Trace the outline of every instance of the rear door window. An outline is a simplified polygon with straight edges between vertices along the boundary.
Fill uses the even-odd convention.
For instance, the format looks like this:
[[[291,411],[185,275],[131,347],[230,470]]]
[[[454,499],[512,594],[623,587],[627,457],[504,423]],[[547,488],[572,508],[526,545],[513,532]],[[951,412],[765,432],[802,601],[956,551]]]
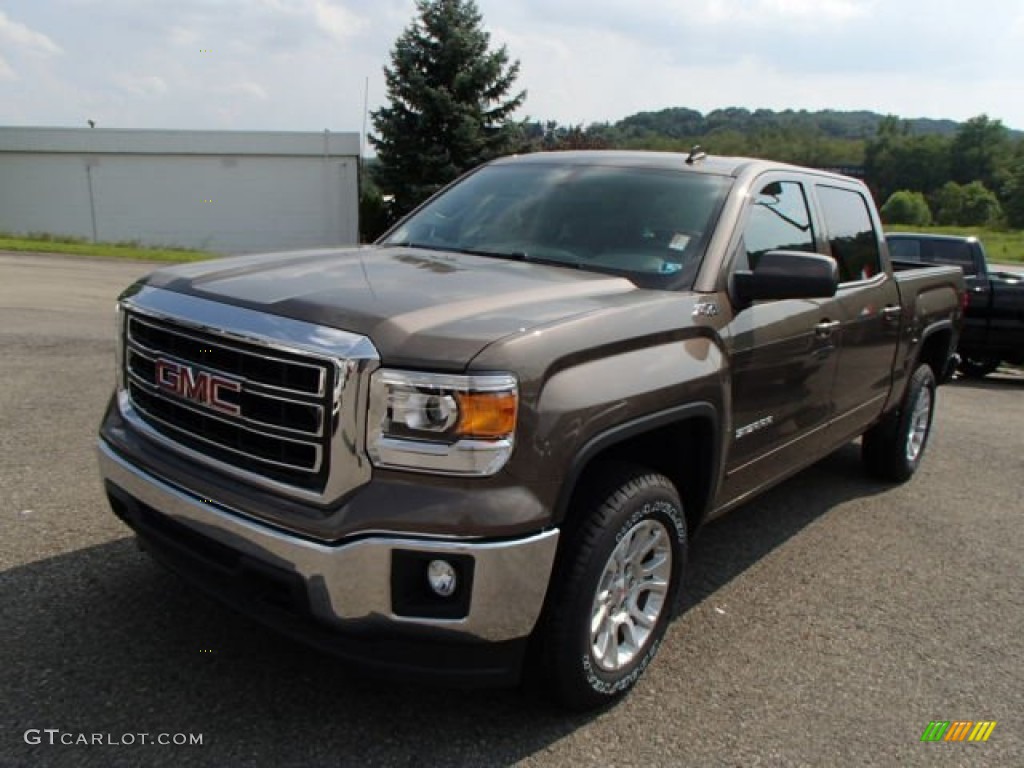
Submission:
[[[841,283],[870,279],[882,271],[877,233],[873,225],[867,200],[856,191],[831,186],[817,185],[817,193],[828,236],[832,257],[837,261]]]

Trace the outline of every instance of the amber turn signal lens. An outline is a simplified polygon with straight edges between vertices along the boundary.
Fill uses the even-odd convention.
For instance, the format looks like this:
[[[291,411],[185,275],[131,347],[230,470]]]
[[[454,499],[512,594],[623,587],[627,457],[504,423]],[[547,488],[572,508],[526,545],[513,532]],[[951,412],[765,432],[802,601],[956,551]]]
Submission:
[[[484,392],[456,393],[460,415],[456,430],[459,435],[470,438],[493,439],[508,437],[515,431],[518,398],[516,392]]]

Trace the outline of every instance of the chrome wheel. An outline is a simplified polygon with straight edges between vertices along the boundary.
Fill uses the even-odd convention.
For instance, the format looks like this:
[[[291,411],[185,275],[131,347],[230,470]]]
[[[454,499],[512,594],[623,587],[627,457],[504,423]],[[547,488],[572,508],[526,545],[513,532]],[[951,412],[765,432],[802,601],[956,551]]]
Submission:
[[[922,452],[928,433],[930,424],[932,399],[931,390],[926,387],[921,387],[913,406],[907,438],[906,449],[906,459],[912,463],[916,461]]]
[[[618,543],[606,563],[593,599],[591,617],[591,654],[600,669],[610,672],[618,671],[631,663],[645,648],[665,606],[672,569],[672,552],[668,530],[657,520],[647,519],[630,528]]]

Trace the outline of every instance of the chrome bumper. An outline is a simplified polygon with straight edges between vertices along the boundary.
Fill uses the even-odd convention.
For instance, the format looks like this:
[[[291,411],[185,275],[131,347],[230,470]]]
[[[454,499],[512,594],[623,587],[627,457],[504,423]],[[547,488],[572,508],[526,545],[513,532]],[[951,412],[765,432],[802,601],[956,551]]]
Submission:
[[[489,543],[408,538],[376,535],[348,544],[329,546],[307,541],[253,522],[140,470],[116,454],[102,438],[98,445],[101,476],[147,506],[200,534],[268,565],[287,568],[300,576],[308,594],[309,608],[316,617],[343,630],[386,627],[436,629],[440,635],[493,642],[523,638],[531,632],[540,614],[553,566],[559,532],[552,530],[515,540]],[[433,554],[470,556],[476,561],[468,616],[458,619],[415,618],[393,615],[391,593],[392,551],[398,549]]]

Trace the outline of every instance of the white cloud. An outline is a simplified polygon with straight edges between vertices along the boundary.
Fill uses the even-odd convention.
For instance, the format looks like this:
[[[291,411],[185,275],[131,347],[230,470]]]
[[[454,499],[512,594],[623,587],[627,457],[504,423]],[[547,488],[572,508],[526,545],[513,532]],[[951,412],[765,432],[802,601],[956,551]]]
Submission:
[[[260,101],[268,101],[270,97],[266,89],[257,83],[250,81],[243,81],[231,85],[227,90],[231,93],[248,97]]]
[[[25,25],[10,19],[4,12],[0,10],[0,41],[4,41],[41,55],[58,55],[64,51],[46,35],[36,31]]]
[[[197,29],[192,27],[172,26],[168,33],[169,39],[173,45],[177,45],[191,47],[195,47],[200,40],[200,36]]]
[[[168,86],[163,78],[153,75],[122,75],[115,78],[116,84],[125,91],[135,96],[148,97],[155,97],[162,96],[168,92]]]
[[[818,21],[825,21],[846,20],[864,17],[870,13],[875,3],[862,0],[759,0],[758,5],[760,10],[788,17],[806,18]]]
[[[7,80],[17,80],[17,75],[7,62],[0,56],[0,81]]]
[[[651,0],[640,3],[612,0],[477,0],[493,45],[503,44],[523,68],[514,89],[529,91],[521,116],[576,124],[618,120],[638,111],[687,106],[704,112],[722,107],[866,109],[915,116],[963,118],[984,112],[1014,128],[1024,127],[1024,52],[1024,9],[1005,0],[940,0],[926,8],[913,0]],[[7,119],[32,124],[80,124],[86,114],[105,126],[306,130],[359,130],[362,125],[364,93],[368,82],[370,111],[385,104],[383,69],[396,38],[416,15],[414,0],[176,0],[170,17],[164,3],[151,0],[0,0],[0,111]]]
[[[332,38],[339,41],[346,41],[363,31],[367,25],[367,20],[355,14],[344,7],[326,0],[317,0],[313,8],[314,17],[318,27]]]

